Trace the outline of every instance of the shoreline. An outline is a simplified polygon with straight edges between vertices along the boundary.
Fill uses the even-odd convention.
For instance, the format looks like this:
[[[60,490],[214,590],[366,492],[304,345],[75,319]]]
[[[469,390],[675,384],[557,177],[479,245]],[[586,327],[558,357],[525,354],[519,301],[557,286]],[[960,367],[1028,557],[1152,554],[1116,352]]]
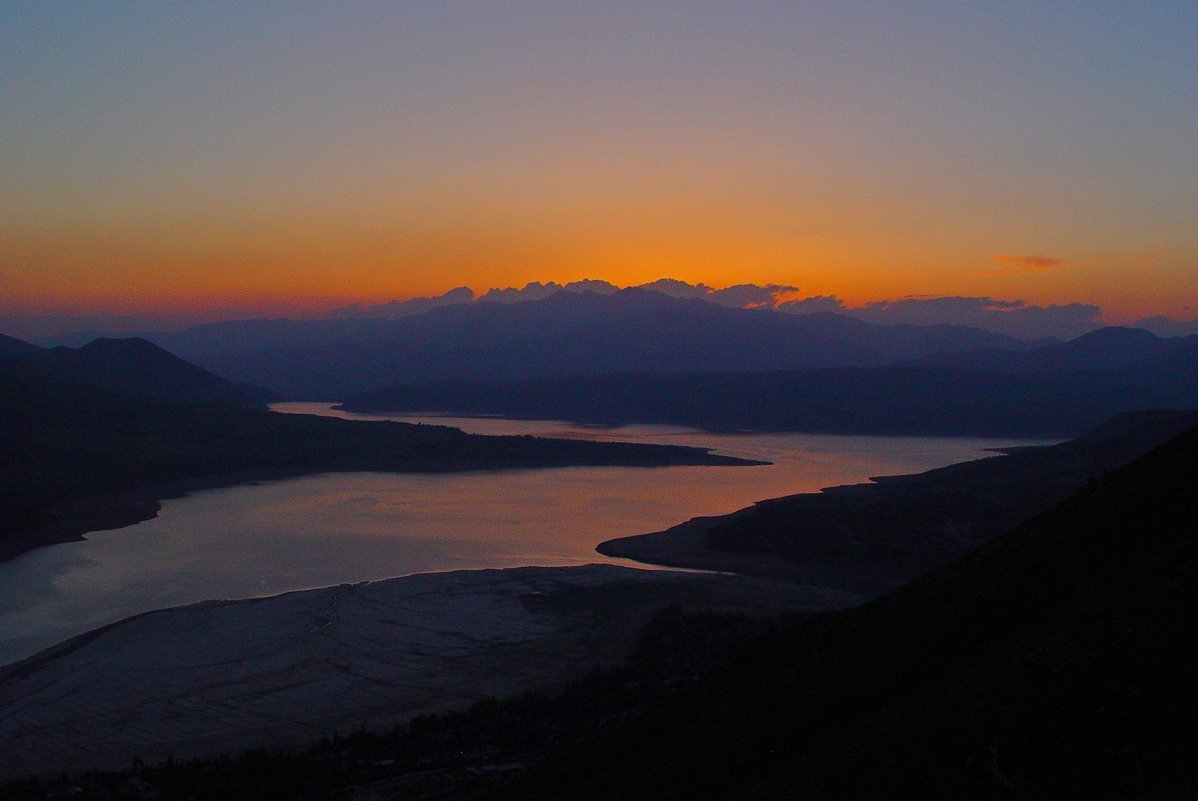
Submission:
[[[651,468],[683,466],[742,467],[766,465],[770,463],[715,454],[712,450],[679,446],[658,446],[673,451],[679,458],[636,464],[611,461],[591,465],[580,459],[577,463],[517,464],[506,466],[419,468],[399,470],[359,465],[294,467],[234,471],[166,482],[124,492],[108,493],[64,500],[47,511],[51,521],[40,526],[13,531],[0,538],[0,564],[10,561],[29,551],[58,544],[85,541],[88,533],[121,529],[156,518],[164,501],[181,498],[195,492],[236,487],[322,474],[372,472],[395,474],[424,474],[552,469],[563,467],[601,466],[635,468]],[[666,449],[662,456],[673,455]],[[694,458],[682,458],[684,454]]]
[[[267,598],[203,602],[139,614],[68,639],[0,669],[0,748],[9,755],[0,778],[59,771],[126,767],[135,755],[149,761],[230,752],[247,748],[303,746],[330,734],[391,725],[418,715],[459,708],[486,697],[506,697],[567,682],[597,665],[615,665],[625,658],[642,630],[662,609],[674,606],[686,611],[763,616],[812,613],[854,605],[863,599],[837,590],[741,576],[645,570],[592,563],[573,567],[533,567],[448,571],[284,593]],[[96,720],[103,720],[110,736],[95,738]],[[70,752],[73,764],[63,765],[61,756]],[[79,704],[89,711],[81,720]]]
[[[45,525],[16,532],[0,541],[0,563],[8,562],[30,551],[59,544],[86,541],[86,534],[125,528],[158,517],[164,501],[182,498],[195,492],[269,482],[324,472],[340,472],[329,470],[312,471],[280,468],[276,470],[237,471],[164,483],[122,493],[108,493],[63,501],[49,512],[55,519]]]
[[[819,436],[908,438],[913,439],[988,439],[1031,440],[1044,443],[1066,441],[1085,432],[1071,429],[1043,431],[1018,428],[945,426],[930,428],[880,426],[804,425],[783,424],[747,426],[719,425],[684,417],[621,416],[611,417],[580,415],[550,415],[538,410],[521,414],[518,410],[482,411],[451,407],[431,411],[425,406],[375,406],[341,403],[329,404],[328,409],[348,414],[387,419],[398,417],[449,417],[480,420],[547,421],[600,430],[611,430],[635,426],[669,426],[704,434],[723,435],[770,435],[801,434]]]
[[[871,477],[870,482],[827,487],[822,490],[762,500],[725,515],[695,518],[661,531],[606,540],[595,548],[600,554],[652,564],[726,571],[842,588],[878,596],[948,563],[1075,494],[1099,476],[1137,458],[1193,425],[1194,412],[1165,410],[1124,414],[1077,438],[1049,445],[991,447],[997,455],[938,467],[925,472]]]
[[[698,570],[793,583],[797,585],[828,587],[870,598],[883,594],[910,579],[906,572],[874,569],[864,564],[853,565],[818,562],[799,563],[780,555],[766,552],[728,551],[713,549],[707,545],[707,534],[711,529],[748,518],[761,507],[785,498],[775,498],[761,501],[724,515],[696,517],[661,531],[604,540],[595,547],[596,552],[607,557],[627,559],[642,564],[658,567]]]

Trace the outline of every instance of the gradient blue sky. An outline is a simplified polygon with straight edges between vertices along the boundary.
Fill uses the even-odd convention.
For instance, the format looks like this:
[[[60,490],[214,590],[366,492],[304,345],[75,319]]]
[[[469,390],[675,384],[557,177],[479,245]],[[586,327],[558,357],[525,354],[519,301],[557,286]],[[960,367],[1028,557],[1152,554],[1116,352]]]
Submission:
[[[1198,310],[1198,2],[1165,3],[285,3],[7,3],[0,6],[0,313],[169,312],[224,308],[298,310],[435,293],[456,285],[486,287],[594,277],[631,285],[667,275],[717,285],[777,282],[858,302],[916,294],[987,296],[1041,303],[1098,302],[1112,320],[1157,313],[1192,318]]]

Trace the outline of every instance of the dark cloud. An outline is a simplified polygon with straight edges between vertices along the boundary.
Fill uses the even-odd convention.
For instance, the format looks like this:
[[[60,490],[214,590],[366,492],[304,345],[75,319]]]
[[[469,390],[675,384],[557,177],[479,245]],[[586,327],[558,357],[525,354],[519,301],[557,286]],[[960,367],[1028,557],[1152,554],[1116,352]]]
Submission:
[[[1046,271],[1063,266],[1066,262],[1059,258],[1036,255],[1024,255],[998,254],[992,257],[995,262],[1006,266],[993,271],[989,274],[1002,274]]]
[[[591,279],[583,279],[583,280],[567,283],[564,288],[568,291],[586,291],[595,292],[599,294],[613,294],[619,291],[620,288],[615,285],[603,280]]]
[[[913,324],[918,325],[947,324],[971,326],[1026,339],[1058,338],[1069,339],[1100,327],[1101,308],[1095,305],[1078,303],[1043,306],[1028,305],[1021,301],[1000,300],[987,297],[911,297],[898,300],[873,302],[861,307],[846,307],[839,299],[829,296],[821,296],[784,303],[779,310],[798,314],[830,311],[844,314],[875,324]]]
[[[789,314],[837,313],[875,324],[946,324],[970,326],[1025,339],[1070,339],[1102,326],[1100,306],[1076,303],[1035,306],[1016,300],[958,296],[932,297],[917,296],[850,307],[833,294],[798,298],[795,286],[742,284],[720,289],[664,277],[638,287],[676,297],[700,299],[734,308],[773,308]],[[367,306],[353,305],[329,312],[328,317],[400,317],[451,304],[476,301],[511,302],[542,299],[560,291],[612,294],[621,288],[604,280],[586,279],[565,284],[532,282],[523,287],[494,288],[477,298],[469,287],[458,287],[439,296]],[[99,317],[0,315],[0,331],[24,338],[51,337],[68,332],[112,333],[178,329],[201,322],[247,317],[244,312],[211,312],[199,317]],[[1164,336],[1198,334],[1198,320],[1180,320],[1153,316],[1131,324]],[[1035,259],[1045,270],[1062,261],[1043,257],[1004,257],[1026,262]]]
[[[1003,300],[986,297],[908,297],[896,300],[872,302],[860,307],[850,307],[834,295],[793,299],[798,292],[795,286],[778,284],[760,285],[746,283],[718,289],[703,283],[692,284],[678,279],[663,278],[637,287],[679,298],[698,299],[734,308],[774,308],[790,314],[834,313],[847,315],[873,324],[904,324],[921,325],[944,324],[971,326],[1025,339],[1069,339],[1100,327],[1101,309],[1095,305],[1078,303],[1043,306],[1030,305],[1018,300]],[[532,282],[522,287],[495,288],[478,297],[479,301],[510,303],[543,299],[561,291],[577,292],[588,291],[610,294],[619,291],[619,287],[607,281],[588,279],[565,284]],[[339,316],[402,316],[451,302],[468,302],[474,297],[468,288],[462,287],[435,298],[423,298],[362,309],[352,306],[360,313]],[[1165,322],[1155,322],[1156,327],[1162,330],[1169,327]]]
[[[619,291],[618,287],[606,281],[593,279],[585,279],[563,285],[552,281],[545,283],[533,281],[520,288],[492,288],[478,298],[482,301],[508,303],[543,299],[561,291],[580,292],[589,291],[601,294],[612,294]]]
[[[714,291],[707,298],[723,305],[739,308],[748,308],[768,306],[775,306],[782,297],[798,292],[797,287],[786,285],[772,284],[761,286],[750,284],[741,284]]]
[[[414,298],[407,301],[392,300],[383,304],[364,306],[356,304],[332,310],[327,316],[331,318],[393,318],[417,314],[436,307],[460,303],[468,303],[474,301],[474,292],[468,287],[462,286],[450,290],[439,296]]]
[[[743,284],[717,289],[703,283],[693,284],[670,278],[665,278],[641,285],[637,288],[660,292],[673,297],[702,299],[722,305],[737,308],[745,308],[776,305],[783,296],[799,291],[795,286],[774,284],[767,285]]]
[[[782,296],[798,291],[794,286],[773,284],[762,286],[751,284],[741,284],[721,289],[717,289],[703,283],[693,284],[676,279],[664,278],[635,287],[641,289],[658,292],[675,298],[700,299],[726,306],[740,308],[775,305]],[[478,299],[485,301],[502,302],[513,302],[542,299],[560,291],[582,292],[586,290],[608,295],[617,292],[620,288],[606,281],[590,279],[565,284],[532,282],[520,288],[491,289]]]
[[[563,289],[562,285],[552,281],[544,284],[540,282],[531,282],[520,288],[513,287],[501,288],[492,288],[478,298],[479,302],[490,302],[511,303],[529,300],[537,300],[545,298]]]
[[[850,312],[841,300],[833,295],[824,295],[792,300],[782,303],[777,308],[781,311],[796,314],[834,313],[846,314]]]
[[[713,288],[703,283],[691,284],[677,279],[663,278],[652,282],[640,285],[636,288],[659,292],[673,297],[686,298],[708,299],[709,295],[714,292]]]

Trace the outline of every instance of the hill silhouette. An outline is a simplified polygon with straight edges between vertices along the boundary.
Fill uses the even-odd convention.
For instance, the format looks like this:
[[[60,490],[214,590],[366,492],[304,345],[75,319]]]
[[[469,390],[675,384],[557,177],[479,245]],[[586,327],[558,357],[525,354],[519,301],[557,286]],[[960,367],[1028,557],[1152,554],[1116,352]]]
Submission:
[[[277,397],[274,393],[248,385],[231,382],[185,361],[142,338],[99,338],[77,349],[62,347],[34,350],[20,358],[18,365],[9,365],[10,370],[25,369],[34,380],[43,379],[68,387],[95,389],[132,399],[187,404],[213,404],[262,407]]]
[[[1048,344],[1020,352],[992,349],[964,352],[943,352],[920,359],[917,363],[1008,373],[1039,373],[1091,371],[1108,371],[1156,362],[1167,363],[1170,358],[1181,354],[1198,352],[1198,335],[1164,338],[1140,328],[1108,327],[1085,334],[1067,342]]]
[[[763,638],[706,689],[639,722],[596,732],[580,745],[541,759],[540,770],[491,797],[561,799],[867,799],[895,797],[1017,799],[1184,798],[1198,782],[1198,763],[1191,757],[1198,742],[1198,550],[1193,523],[1198,509],[1192,478],[1198,470],[1198,429],[1193,428],[957,562],[862,608],[816,617]]]
[[[15,358],[20,358],[37,352],[41,349],[37,346],[20,339],[0,334],[0,359]]]

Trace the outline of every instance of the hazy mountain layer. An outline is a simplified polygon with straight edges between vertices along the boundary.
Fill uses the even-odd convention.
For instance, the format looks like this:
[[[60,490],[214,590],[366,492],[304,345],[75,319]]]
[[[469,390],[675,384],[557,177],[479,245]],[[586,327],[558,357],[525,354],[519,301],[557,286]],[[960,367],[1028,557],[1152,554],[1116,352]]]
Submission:
[[[363,412],[435,411],[595,423],[672,423],[710,429],[787,430],[834,433],[1060,437],[1077,435],[1120,413],[1143,408],[1189,408],[1198,406],[1198,337],[1163,339],[1141,330],[1106,329],[1066,343],[1021,352],[992,350],[934,355],[922,363],[877,367],[710,374],[626,373],[519,381],[453,382],[399,386],[347,398],[342,408]]]
[[[876,326],[836,314],[790,315],[771,310],[730,308],[698,299],[681,299],[646,290],[625,290],[611,294],[558,292],[540,300],[515,303],[487,302],[450,304],[396,319],[258,320],[213,324],[176,332],[144,335],[159,345],[222,376],[272,389],[293,399],[334,400],[399,383],[423,383],[441,380],[505,380],[629,370],[674,372],[787,369],[839,365],[874,365],[946,351],[1029,346],[1021,340],[961,326]]]
[[[1114,370],[1132,367],[1198,371],[1198,335],[1164,338],[1142,329],[1117,327],[1107,327],[1066,342],[1049,344],[1023,351],[989,349],[967,352],[944,352],[920,359],[919,364],[945,366],[1022,374]]]

